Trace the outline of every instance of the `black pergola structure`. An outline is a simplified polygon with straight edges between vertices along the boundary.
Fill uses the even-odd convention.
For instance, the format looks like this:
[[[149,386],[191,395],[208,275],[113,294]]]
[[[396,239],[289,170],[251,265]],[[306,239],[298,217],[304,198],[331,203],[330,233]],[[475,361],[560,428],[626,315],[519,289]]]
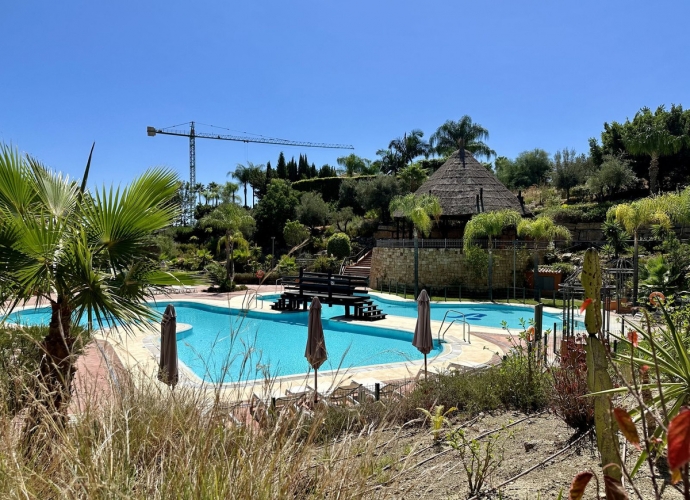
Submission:
[[[613,282],[615,285],[616,307],[616,311],[619,315],[621,312],[621,299],[629,297],[628,296],[627,290],[632,290],[626,284],[630,279],[631,281],[634,272],[632,259],[618,258],[611,262],[609,267],[604,270],[613,278]]]
[[[579,312],[579,306],[575,304],[575,300],[584,300],[584,289],[580,280],[580,275],[583,267],[579,266],[564,282],[559,285],[563,298],[563,320],[562,334],[564,339],[573,338],[579,333],[586,333],[583,323],[577,319],[576,312]],[[616,285],[612,283],[611,274],[607,268],[602,274],[603,282],[601,291],[602,307],[602,333],[606,335],[607,342],[610,336],[611,318],[611,301],[613,296],[616,291]],[[577,328],[581,323],[581,328]]]

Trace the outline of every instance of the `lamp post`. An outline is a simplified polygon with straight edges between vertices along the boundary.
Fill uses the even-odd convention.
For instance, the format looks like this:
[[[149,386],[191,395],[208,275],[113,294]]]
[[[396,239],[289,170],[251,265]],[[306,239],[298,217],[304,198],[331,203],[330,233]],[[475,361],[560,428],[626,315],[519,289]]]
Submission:
[[[271,268],[272,270],[274,266],[275,256],[275,236],[273,236],[271,237],[272,241],[272,255]]]
[[[416,225],[413,229],[414,243],[414,297],[416,301],[418,294],[418,237]]]

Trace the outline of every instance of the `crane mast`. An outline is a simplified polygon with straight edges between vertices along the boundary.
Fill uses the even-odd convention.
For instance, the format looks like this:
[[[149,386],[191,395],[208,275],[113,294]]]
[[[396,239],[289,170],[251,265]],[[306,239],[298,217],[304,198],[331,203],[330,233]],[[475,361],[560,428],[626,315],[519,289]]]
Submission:
[[[199,138],[234,141],[248,143],[257,143],[315,148],[346,149],[355,150],[352,145],[320,143],[305,142],[263,137],[258,137],[252,138],[243,136],[223,135],[219,134],[199,133],[195,132],[195,122],[191,121],[189,132],[180,130],[176,130],[172,127],[163,129],[147,126],[147,135],[152,137],[158,134],[167,135],[180,136],[189,138],[190,186],[196,186],[195,139]]]

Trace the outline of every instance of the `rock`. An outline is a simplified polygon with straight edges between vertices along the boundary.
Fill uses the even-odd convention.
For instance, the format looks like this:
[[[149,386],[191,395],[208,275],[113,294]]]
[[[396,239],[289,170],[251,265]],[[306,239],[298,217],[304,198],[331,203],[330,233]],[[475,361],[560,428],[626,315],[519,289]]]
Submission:
[[[537,444],[537,442],[531,441],[526,441],[528,442],[524,442],[524,448],[526,452],[528,452],[536,448]]]

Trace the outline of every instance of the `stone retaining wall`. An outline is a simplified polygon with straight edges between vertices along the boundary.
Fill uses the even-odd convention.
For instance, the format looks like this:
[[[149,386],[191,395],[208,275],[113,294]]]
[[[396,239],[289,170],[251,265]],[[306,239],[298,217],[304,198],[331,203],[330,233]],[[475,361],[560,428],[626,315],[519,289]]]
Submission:
[[[486,289],[488,281],[488,254],[484,251],[480,255],[468,258],[461,248],[419,248],[419,282],[423,285],[445,286],[458,285],[472,289]],[[380,280],[411,284],[414,280],[414,248],[385,248],[377,247],[373,249],[371,266],[370,285],[375,288]],[[493,288],[513,287],[513,250],[495,250],[493,254]],[[517,286],[523,286],[525,281],[524,273],[532,264],[531,252],[519,249],[515,254]]]

